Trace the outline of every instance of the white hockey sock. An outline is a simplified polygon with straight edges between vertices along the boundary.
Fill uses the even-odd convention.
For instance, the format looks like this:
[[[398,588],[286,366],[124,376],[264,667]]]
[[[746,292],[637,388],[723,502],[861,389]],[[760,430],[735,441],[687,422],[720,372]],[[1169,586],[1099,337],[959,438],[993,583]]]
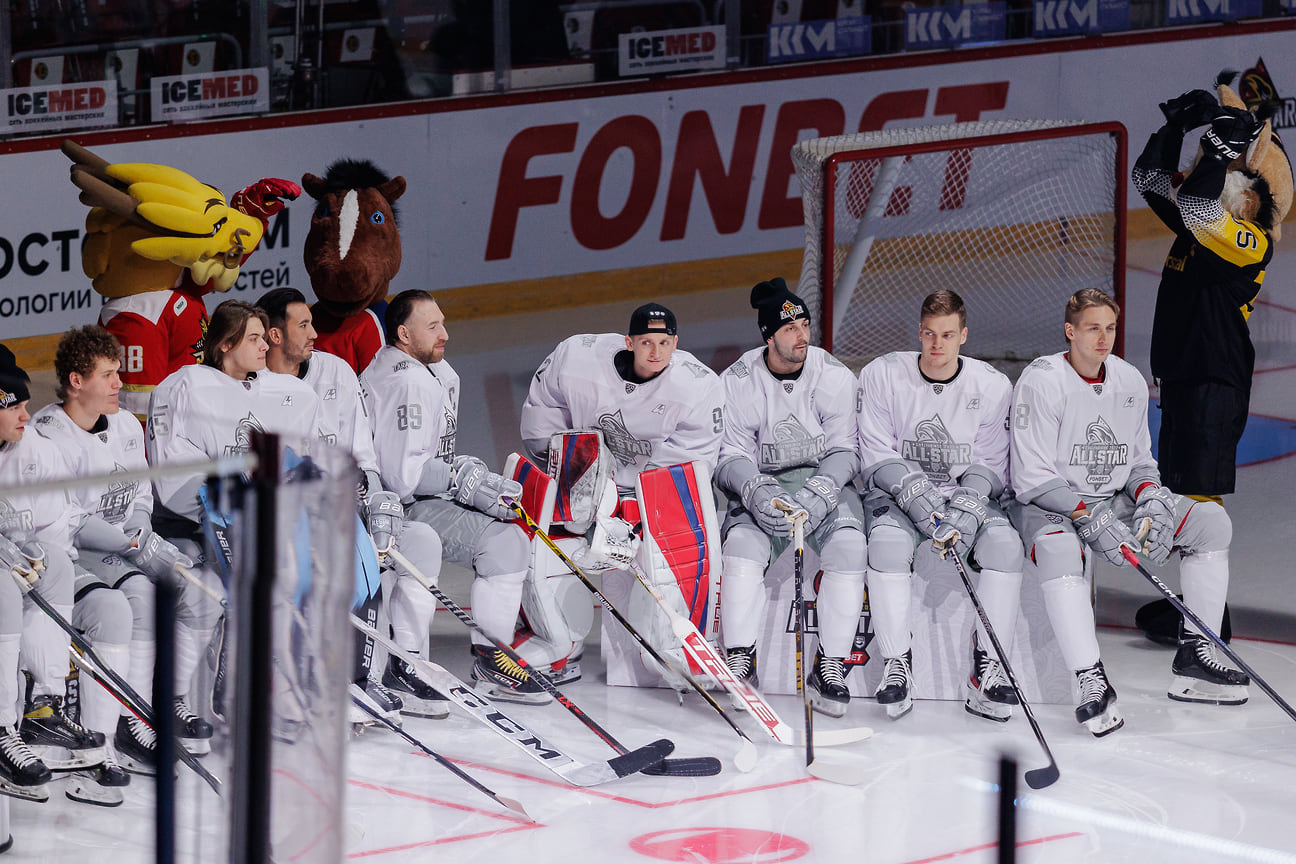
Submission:
[[[151,694],[156,655],[156,644],[152,641],[132,640],[128,646],[129,662],[124,677],[134,690],[141,695]],[[131,712],[123,706],[119,706],[121,716],[133,716]]]
[[[34,694],[63,696],[65,691],[65,678],[68,668],[68,647],[71,640],[54,620],[33,603],[24,603],[23,620],[23,632],[21,636],[21,666],[31,673],[34,680]],[[66,621],[71,621],[72,610],[70,606],[53,606],[54,610]]]
[[[522,583],[525,576],[525,571],[515,573],[494,575],[489,577],[478,576],[473,581],[469,590],[473,616],[486,634],[507,644],[512,642],[516,620],[521,605]],[[489,642],[478,633],[474,632],[471,637],[474,644],[485,645]]]
[[[81,725],[93,731],[103,732],[107,738],[111,739],[115,731],[122,706],[108,690],[83,673],[80,678],[81,712]],[[123,674],[130,664],[130,649],[128,645],[98,643],[93,646],[96,652],[113,672]]]
[[[884,658],[899,657],[909,651],[911,635],[909,620],[911,597],[911,575],[907,573],[888,573],[869,569],[866,574],[871,618],[879,649]]]
[[[0,726],[13,726],[17,724],[19,693],[20,634],[15,634],[0,635]]]
[[[1071,670],[1079,670],[1091,667],[1101,658],[1095,632],[1095,619],[1090,601],[1089,582],[1082,575],[1069,574],[1044,581],[1041,586],[1049,619],[1057,639],[1064,661]]]
[[[865,572],[850,572],[824,571],[816,601],[820,645],[827,656],[837,658],[845,657],[851,650],[861,614],[865,591]]]
[[[1005,652],[1011,653],[1020,605],[1020,592],[1022,573],[983,569],[975,583],[977,595]],[[978,617],[976,623],[980,648],[993,654],[992,643]]]
[[[1183,556],[1180,565],[1180,577],[1184,603],[1218,635],[1222,621],[1229,582],[1228,550],[1200,553],[1194,553]],[[1198,634],[1199,629],[1185,618],[1185,629]]]
[[[747,647],[754,646],[762,622],[766,599],[764,587],[764,567],[756,561],[735,556],[724,556],[722,560],[722,571],[720,613],[723,640],[726,648]]]
[[[411,577],[397,574],[395,583],[388,599],[388,610],[395,641],[402,649],[420,655],[429,638],[429,631],[436,605],[435,597]]]
[[[176,695],[187,696],[191,688],[194,674],[198,667],[202,653],[212,636],[212,629],[196,630],[177,620],[175,634],[175,655],[174,662]]]

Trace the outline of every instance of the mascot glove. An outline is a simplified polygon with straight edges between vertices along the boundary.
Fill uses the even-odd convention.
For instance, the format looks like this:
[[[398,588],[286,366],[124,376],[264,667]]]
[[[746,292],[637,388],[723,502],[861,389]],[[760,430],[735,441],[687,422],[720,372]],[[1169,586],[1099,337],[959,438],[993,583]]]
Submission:
[[[589,548],[580,555],[582,567],[593,570],[629,569],[639,550],[641,541],[634,527],[630,522],[616,517],[598,515]]]
[[[1210,126],[1202,136],[1201,147],[1206,155],[1227,163],[1232,161],[1243,155],[1249,146],[1260,134],[1261,127],[1254,115],[1243,109],[1220,108]]]
[[[957,487],[951,495],[944,513],[931,536],[936,547],[948,548],[952,545],[957,555],[966,555],[977,532],[987,516],[986,501],[976,490],[966,487]]]
[[[379,491],[372,494],[366,505],[367,528],[371,536],[375,549],[380,555],[384,555],[392,549],[403,528],[404,511],[398,496],[390,491]]]
[[[44,568],[45,553],[41,545],[33,541],[26,541],[19,546],[0,534],[0,565],[8,568],[12,574],[16,574],[29,584],[35,584]]]
[[[1117,566],[1121,566],[1127,563],[1121,551],[1121,546],[1127,546],[1132,550],[1139,550],[1139,542],[1122,520],[1118,518],[1107,501],[1102,501],[1087,510],[1081,515],[1074,518],[1074,525],[1081,540],[1092,549],[1100,554],[1109,562]]]
[[[1144,537],[1143,550],[1155,564],[1160,564],[1167,560],[1174,544],[1175,522],[1175,494],[1162,486],[1148,485],[1138,497],[1133,517],[1134,525],[1138,527],[1140,536]]]
[[[1207,91],[1200,89],[1195,89],[1160,104],[1159,108],[1165,117],[1168,124],[1183,132],[1208,124],[1220,113],[1220,107],[1216,97]]]
[[[794,495],[795,504],[808,513],[803,531],[812,532],[820,526],[824,520],[837,506],[841,489],[833,478],[821,474],[810,477]]]
[[[177,566],[192,568],[195,563],[171,543],[147,528],[141,528],[132,540],[132,548],[124,553],[130,561],[148,575],[155,577],[173,573]]]
[[[230,205],[244,213],[264,221],[281,211],[288,201],[294,200],[300,196],[303,190],[299,185],[291,181],[277,178],[263,178],[231,196]]]
[[[473,456],[464,455],[456,457],[452,467],[451,482],[454,498],[457,502],[501,521],[509,521],[516,515],[500,499],[520,500],[523,492],[521,484],[489,471],[484,462]]]

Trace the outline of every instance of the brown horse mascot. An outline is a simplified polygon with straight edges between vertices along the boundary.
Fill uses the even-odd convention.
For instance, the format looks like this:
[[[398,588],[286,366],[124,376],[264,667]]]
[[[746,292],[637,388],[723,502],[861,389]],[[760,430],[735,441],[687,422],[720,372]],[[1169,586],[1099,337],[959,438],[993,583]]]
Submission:
[[[343,159],[330,165],[323,179],[309,173],[302,175],[302,187],[317,202],[303,249],[305,266],[318,301],[312,308],[313,324],[317,332],[316,348],[341,357],[359,374],[384,343],[382,319],[391,280],[401,266],[401,243],[394,204],[406,190],[406,180],[402,176],[391,177],[367,160]]]

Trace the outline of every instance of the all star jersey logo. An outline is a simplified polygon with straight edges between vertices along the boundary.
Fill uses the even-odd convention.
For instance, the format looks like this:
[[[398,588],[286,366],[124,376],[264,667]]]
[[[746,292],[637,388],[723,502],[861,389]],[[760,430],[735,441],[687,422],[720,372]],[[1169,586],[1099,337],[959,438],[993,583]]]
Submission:
[[[1128,463],[1128,445],[1119,442],[1109,424],[1100,416],[1086,427],[1086,442],[1072,445],[1069,465],[1085,467],[1087,474],[1084,482],[1090,483],[1096,489],[1110,481],[1114,468]]]
[[[639,457],[651,456],[652,447],[650,442],[636,438],[629,432],[620,409],[615,412],[601,415],[595,424],[603,433],[606,444],[619,463],[628,466],[634,464]]]
[[[762,465],[774,470],[806,464],[822,453],[826,446],[826,434],[812,435],[794,415],[789,414],[787,418],[772,424],[773,441],[760,443],[760,460]]]
[[[137,492],[138,482],[123,482],[119,481],[109,483],[106,491],[101,495],[97,512],[108,522],[115,524],[123,522]],[[113,474],[122,473],[128,469],[118,463],[114,463]]]
[[[456,448],[457,424],[457,416],[446,408],[443,415],[443,432],[438,441],[436,457],[448,462],[453,462]]]
[[[953,439],[938,412],[930,419],[916,423],[914,438],[901,441],[901,457],[917,464],[933,482],[945,482],[951,479],[953,467],[970,464],[972,460],[972,448],[970,444],[958,442]]]
[[[251,446],[251,437],[254,432],[265,432],[264,428],[260,421],[250,412],[247,416],[238,422],[234,430],[234,443],[225,446],[223,453],[228,456],[242,454],[250,452]]]

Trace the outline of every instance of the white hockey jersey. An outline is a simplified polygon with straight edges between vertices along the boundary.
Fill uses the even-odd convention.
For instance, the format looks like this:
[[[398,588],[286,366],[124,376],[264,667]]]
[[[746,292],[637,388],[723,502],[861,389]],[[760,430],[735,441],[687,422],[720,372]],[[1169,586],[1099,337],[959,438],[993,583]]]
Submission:
[[[62,450],[72,476],[87,477],[141,470],[148,468],[145,452],[143,427],[133,414],[123,409],[114,414],[102,415],[94,431],[85,431],[67,415],[61,404],[52,403],[34,414],[32,425],[40,435],[54,442]],[[72,490],[70,496],[81,512],[87,515],[96,514],[109,523],[123,528],[135,512],[151,515],[153,507],[152,485],[143,480],[107,482]]]
[[[16,543],[33,539],[44,545],[60,549],[71,554],[71,537],[79,525],[80,513],[65,490],[60,490],[31,493],[20,487],[69,478],[71,472],[60,446],[28,428],[20,442],[0,444],[0,489],[10,490],[0,496],[0,532]]]
[[[800,376],[794,380],[777,380],[764,362],[765,347],[752,349],[741,356],[721,376],[725,397],[725,424],[718,461],[723,463],[734,457],[747,457],[764,473],[776,473],[792,467],[817,465],[825,454],[839,450],[855,451],[857,434],[857,420],[855,408],[856,379],[842,363],[820,347],[810,346]]]
[[[362,471],[379,472],[373,440],[373,434],[360,382],[352,368],[342,359],[326,352],[315,350],[305,365],[305,374],[300,377],[319,397],[321,405],[321,420],[325,440],[342,448],[353,456]]]
[[[1104,381],[1090,384],[1075,371],[1063,353],[1037,358],[1024,370],[1015,387],[1012,414],[1012,469],[1017,499],[1029,503],[1043,492],[1064,486],[1092,501],[1123,490],[1131,476],[1159,476],[1151,450],[1147,410],[1148,394],[1146,381],[1134,366],[1113,355],[1106,359]]]
[[[395,346],[388,345],[379,350],[360,378],[374,433],[374,445],[380,476],[385,487],[408,504],[429,460],[437,458],[451,465],[456,454],[456,436],[460,383],[458,375],[445,359],[425,366]]]
[[[971,464],[980,464],[992,469],[1008,485],[1009,440],[1007,427],[1013,389],[1007,377],[988,363],[963,356],[959,373],[949,382],[931,382],[920,373],[918,352],[894,352],[875,359],[862,369],[859,377],[861,392],[858,406],[859,442],[863,479],[867,481],[878,464],[898,458],[925,472],[933,484],[948,495]]]
[[[521,414],[521,435],[525,441],[547,440],[552,434],[565,429],[598,428],[615,460],[614,482],[622,489],[633,489],[640,471],[699,459],[713,471],[717,463],[724,424],[724,392],[718,376],[687,351],[675,350],[665,371],[641,385],[623,380],[613,363],[617,352],[626,350],[625,337],[617,334],[573,335],[559,344],[534,374]]]
[[[284,436],[284,443],[300,455],[308,453],[312,442],[326,434],[321,421],[320,401],[308,385],[292,376],[262,370],[241,382],[212,367],[192,364],[169,375],[151,394],[145,446],[152,465],[200,461],[249,452],[251,432],[258,430]],[[198,523],[202,520],[201,504],[193,493],[198,472],[192,475],[158,479],[154,484],[156,501],[177,515]]]

